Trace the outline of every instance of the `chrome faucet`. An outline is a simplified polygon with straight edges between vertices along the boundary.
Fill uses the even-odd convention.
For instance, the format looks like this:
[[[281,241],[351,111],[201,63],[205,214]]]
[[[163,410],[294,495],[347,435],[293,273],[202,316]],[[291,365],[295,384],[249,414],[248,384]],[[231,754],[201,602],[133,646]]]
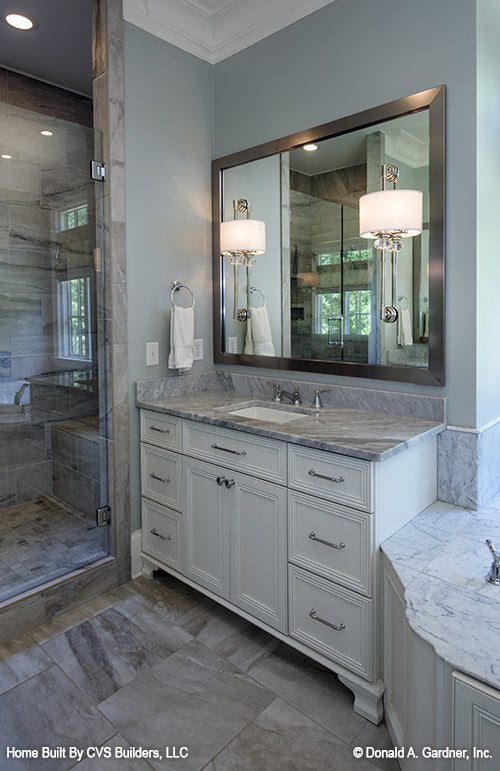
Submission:
[[[269,381],[266,383],[275,389],[273,397],[272,396],[272,401],[277,402],[275,403],[280,403],[282,399],[282,394],[280,385]]]
[[[300,391],[297,386],[292,393],[285,391],[281,391],[281,397],[284,397],[290,400],[290,402],[296,406],[302,405],[301,395],[300,397]]]
[[[311,406],[317,410],[322,408],[323,406],[321,401],[320,394],[331,391],[329,390],[331,389],[315,389],[314,398],[312,403]]]
[[[21,400],[24,392],[29,385],[29,383],[25,382],[15,394],[13,404],[17,406],[21,406]]]
[[[494,545],[490,539],[486,539],[486,543],[488,546],[494,558],[493,562],[490,568],[489,574],[485,577],[488,582],[498,586],[500,586],[500,552],[496,550]]]

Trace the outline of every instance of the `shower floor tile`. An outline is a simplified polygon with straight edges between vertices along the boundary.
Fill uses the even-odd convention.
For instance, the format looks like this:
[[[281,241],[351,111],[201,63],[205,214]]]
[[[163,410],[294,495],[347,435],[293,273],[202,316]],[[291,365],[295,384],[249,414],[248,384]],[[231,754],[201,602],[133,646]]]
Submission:
[[[103,548],[103,531],[90,520],[65,503],[52,496],[46,496],[33,501],[16,504],[0,510],[0,601],[27,590],[102,558],[107,553]]]

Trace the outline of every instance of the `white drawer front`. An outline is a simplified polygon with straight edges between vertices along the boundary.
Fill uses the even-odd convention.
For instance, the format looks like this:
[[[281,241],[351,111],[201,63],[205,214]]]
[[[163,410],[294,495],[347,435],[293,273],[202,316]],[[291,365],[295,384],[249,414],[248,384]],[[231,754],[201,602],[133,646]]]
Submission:
[[[141,448],[141,464],[142,494],[159,502],[176,508],[180,508],[180,487],[181,483],[180,470],[180,456],[174,453],[142,443]]]
[[[373,474],[371,462],[296,445],[289,445],[289,486],[308,493],[341,503],[345,505],[365,511],[373,511],[373,506],[372,478]]]
[[[286,484],[286,443],[271,439],[260,437],[247,433],[191,421],[183,421],[183,443],[184,453],[189,455],[253,475],[274,482]]]
[[[181,444],[181,419],[164,413],[141,409],[141,440],[165,448],[175,450],[180,450]]]
[[[142,503],[142,548],[144,552],[171,566],[181,572],[182,538],[181,517],[179,513],[143,498]]]
[[[289,632],[291,636],[361,676],[371,679],[373,670],[373,645],[371,639],[371,621],[372,601],[295,567],[289,566],[290,607],[289,612]]]
[[[294,492],[289,492],[288,501],[288,523],[289,560],[302,567],[367,595],[371,595],[371,515],[344,508],[317,498]]]

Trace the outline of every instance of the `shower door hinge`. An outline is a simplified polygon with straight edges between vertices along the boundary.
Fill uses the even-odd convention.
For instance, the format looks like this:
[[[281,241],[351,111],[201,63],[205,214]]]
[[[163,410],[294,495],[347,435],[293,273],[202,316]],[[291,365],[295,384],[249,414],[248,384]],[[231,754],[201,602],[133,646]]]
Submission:
[[[105,164],[100,162],[95,161],[91,161],[90,168],[90,175],[92,180],[97,181],[105,181]]]
[[[111,511],[110,507],[106,505],[96,509],[96,523],[97,527],[103,527],[111,522]]]

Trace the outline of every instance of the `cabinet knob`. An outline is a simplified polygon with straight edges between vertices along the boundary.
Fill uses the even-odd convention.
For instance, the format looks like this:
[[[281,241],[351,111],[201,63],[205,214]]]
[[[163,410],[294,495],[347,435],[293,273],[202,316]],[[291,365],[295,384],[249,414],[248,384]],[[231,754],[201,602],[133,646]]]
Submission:
[[[227,481],[225,477],[218,476],[216,480],[218,485],[221,486]]]
[[[225,485],[227,489],[228,489],[232,488],[235,484],[235,483],[234,479],[226,479],[225,481]]]

